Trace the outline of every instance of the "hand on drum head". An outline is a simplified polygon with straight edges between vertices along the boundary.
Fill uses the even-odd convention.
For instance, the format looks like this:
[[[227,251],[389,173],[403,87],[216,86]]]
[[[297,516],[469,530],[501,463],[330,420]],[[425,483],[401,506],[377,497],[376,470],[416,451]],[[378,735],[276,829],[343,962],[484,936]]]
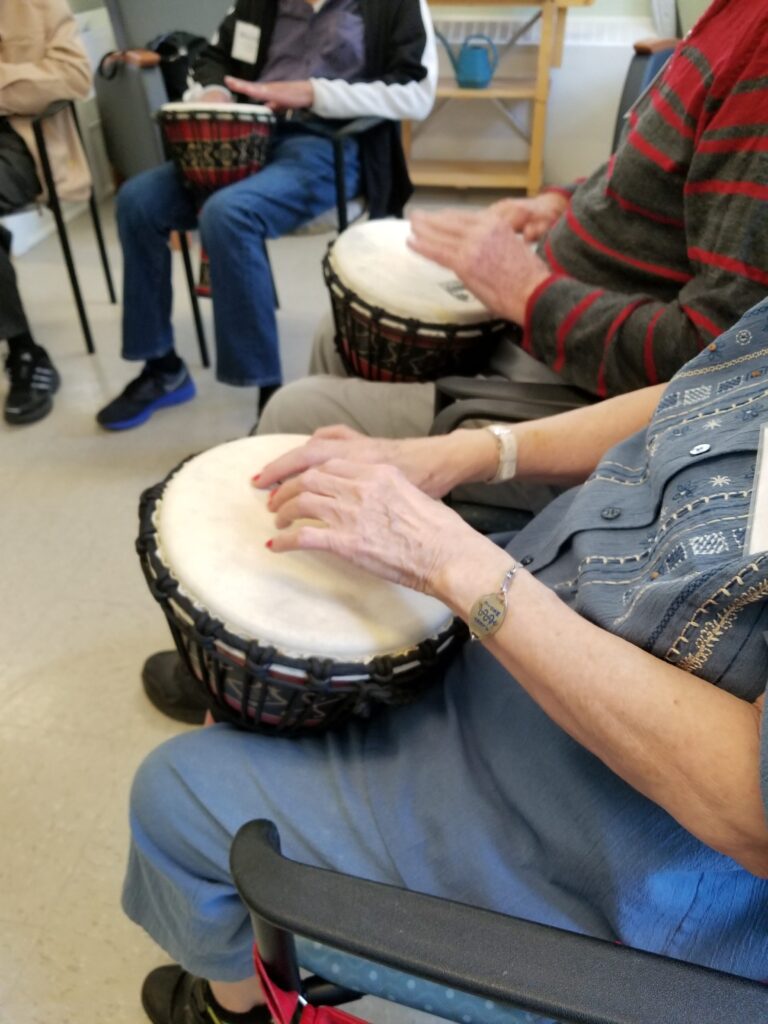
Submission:
[[[290,497],[277,503],[276,525],[281,531],[267,544],[275,553],[302,549],[332,552],[377,576],[433,596],[444,597],[445,581],[456,553],[474,542],[488,543],[447,506],[429,497],[409,482],[399,470],[392,466],[366,465],[340,460],[332,460],[299,475]],[[317,525],[296,522],[307,519],[317,521]]]
[[[407,243],[414,251],[452,270],[470,291],[494,313],[520,325],[524,325],[527,301],[535,289],[550,276],[550,270],[520,233],[528,215],[518,204],[524,201],[507,200],[496,204],[479,213],[450,210],[432,213],[415,210],[411,216],[412,236]]]
[[[499,451],[486,431],[462,430],[438,437],[407,439],[382,439],[370,438],[346,426],[338,425],[319,429],[307,443],[268,464],[253,482],[261,489],[283,484],[269,501],[275,511],[301,488],[296,476],[336,458],[360,464],[386,464],[398,468],[408,481],[433,498],[441,498],[460,483],[488,479],[494,475]]]
[[[311,107],[314,102],[314,88],[310,81],[260,82],[251,82],[231,76],[225,76],[225,85],[233,92],[246,96],[253,102],[264,105],[276,112],[282,112],[292,109],[303,109]]]

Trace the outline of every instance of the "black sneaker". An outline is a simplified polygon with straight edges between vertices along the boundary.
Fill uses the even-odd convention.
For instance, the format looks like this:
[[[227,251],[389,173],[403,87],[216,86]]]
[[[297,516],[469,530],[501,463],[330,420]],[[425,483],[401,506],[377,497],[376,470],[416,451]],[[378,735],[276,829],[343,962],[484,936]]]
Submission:
[[[217,1024],[221,1024],[220,1017],[209,1004],[210,994],[208,984],[205,980],[192,975],[176,965],[169,965],[152,970],[144,981],[141,994],[143,1008],[153,1024]],[[248,1012],[248,1019],[255,1024],[269,1024],[271,1018],[265,1005]],[[243,1020],[244,1014],[234,1014],[238,1020]]]
[[[173,719],[187,724],[202,725],[209,705],[204,684],[196,679],[186,668],[176,651],[165,651],[156,653],[147,659],[142,670],[142,682],[145,693],[152,704],[165,715]]]
[[[7,423],[14,425],[30,424],[43,418],[51,411],[53,404],[52,397],[60,386],[60,377],[44,349],[38,346],[11,352],[6,360],[6,371],[10,380],[10,389],[6,397],[4,408],[4,417]]]
[[[167,374],[152,370],[145,366],[139,376],[128,384],[121,394],[98,413],[96,419],[101,426],[109,430],[121,430],[133,428],[145,422],[159,409],[184,403],[194,398],[196,393],[195,385],[184,364],[177,372]]]

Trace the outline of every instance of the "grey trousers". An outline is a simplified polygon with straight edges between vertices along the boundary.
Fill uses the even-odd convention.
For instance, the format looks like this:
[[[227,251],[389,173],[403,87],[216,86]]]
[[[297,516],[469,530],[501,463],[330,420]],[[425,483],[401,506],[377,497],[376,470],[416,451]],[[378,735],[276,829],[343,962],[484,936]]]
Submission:
[[[390,383],[374,382],[348,376],[335,347],[333,322],[330,314],[320,322],[314,340],[309,369],[310,376],[284,386],[267,403],[257,427],[257,434],[287,433],[310,434],[321,426],[345,424],[369,436],[399,438],[428,435],[434,418],[435,388],[432,383]],[[559,489],[541,485],[525,485],[511,482],[499,485],[471,485],[457,489],[452,496],[455,500],[475,502],[537,512],[558,493]],[[490,373],[519,383],[563,383],[561,378],[546,366],[528,355],[517,345],[510,342],[501,344],[489,367]]]

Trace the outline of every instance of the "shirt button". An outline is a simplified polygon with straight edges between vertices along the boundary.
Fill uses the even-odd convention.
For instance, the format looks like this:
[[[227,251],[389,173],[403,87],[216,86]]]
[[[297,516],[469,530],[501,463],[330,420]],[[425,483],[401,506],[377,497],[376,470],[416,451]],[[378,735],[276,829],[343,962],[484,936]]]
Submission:
[[[601,517],[606,520],[614,520],[621,516],[622,510],[614,506],[609,506],[602,509],[601,513]]]
[[[697,456],[706,453],[711,450],[711,445],[706,443],[702,443],[694,446],[690,449],[689,454],[693,456]]]
[[[519,560],[519,564],[524,567],[532,563],[534,559],[532,555],[527,555]]]

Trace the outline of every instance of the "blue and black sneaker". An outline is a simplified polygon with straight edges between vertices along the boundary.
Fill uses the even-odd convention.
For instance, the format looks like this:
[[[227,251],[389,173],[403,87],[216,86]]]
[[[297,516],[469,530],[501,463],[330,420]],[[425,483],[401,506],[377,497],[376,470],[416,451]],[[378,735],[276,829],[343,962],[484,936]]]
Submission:
[[[96,417],[98,423],[104,428],[110,430],[125,430],[141,425],[160,409],[184,403],[194,398],[196,394],[195,384],[183,362],[181,368],[173,373],[164,373],[146,366],[138,377],[129,383],[122,393],[99,412]]]

